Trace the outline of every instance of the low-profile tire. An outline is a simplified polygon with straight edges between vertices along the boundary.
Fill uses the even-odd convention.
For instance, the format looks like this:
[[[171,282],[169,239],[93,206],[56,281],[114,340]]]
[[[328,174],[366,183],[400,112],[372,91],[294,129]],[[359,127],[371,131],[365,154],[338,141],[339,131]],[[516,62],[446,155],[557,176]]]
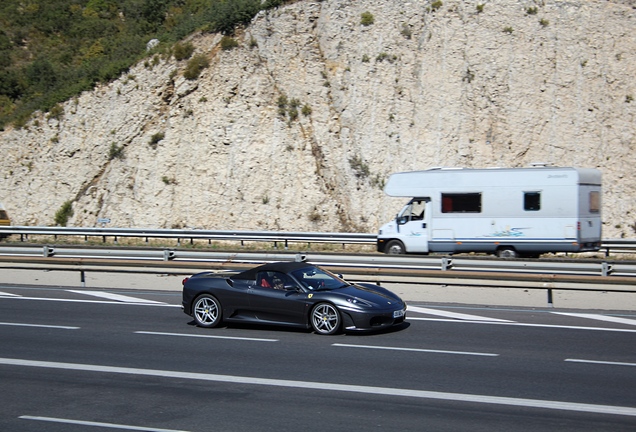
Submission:
[[[498,248],[496,255],[501,258],[515,258],[520,257],[518,253],[514,248],[510,247],[504,247],[499,249]]]
[[[332,304],[322,302],[324,303],[319,303],[312,308],[310,318],[311,326],[316,333],[323,335],[332,335],[339,332],[342,324],[342,320],[341,315],[337,308]]]
[[[222,320],[222,311],[220,302],[213,296],[208,294],[204,294],[196,298],[193,307],[193,317],[197,326],[208,328],[218,327]]]
[[[402,242],[398,240],[392,240],[387,243],[387,244],[385,248],[385,253],[388,254],[405,254],[405,250],[404,246]]]

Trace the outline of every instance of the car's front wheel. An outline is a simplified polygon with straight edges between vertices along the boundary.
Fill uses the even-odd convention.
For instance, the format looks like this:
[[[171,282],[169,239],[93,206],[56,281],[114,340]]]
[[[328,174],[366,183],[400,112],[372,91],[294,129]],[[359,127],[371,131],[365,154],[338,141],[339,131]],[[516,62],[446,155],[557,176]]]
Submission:
[[[218,326],[222,320],[222,311],[220,302],[213,295],[205,294],[198,297],[195,301],[193,309],[193,316],[198,326],[203,327],[210,328]]]
[[[312,309],[311,316],[311,324],[314,331],[319,334],[328,335],[332,335],[338,332],[340,329],[342,321],[340,313],[335,306],[329,303],[319,303]]]

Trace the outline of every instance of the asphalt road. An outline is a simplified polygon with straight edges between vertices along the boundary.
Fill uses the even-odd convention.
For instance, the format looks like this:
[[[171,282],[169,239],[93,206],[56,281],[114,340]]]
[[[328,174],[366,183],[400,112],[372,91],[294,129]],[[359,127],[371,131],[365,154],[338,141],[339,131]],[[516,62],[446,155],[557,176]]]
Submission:
[[[197,329],[179,307],[181,293],[168,291],[94,290],[73,288],[0,285],[0,431],[97,431],[101,430],[164,431],[357,431],[366,430],[445,431],[636,431],[636,312],[586,311],[529,308],[477,307],[436,304],[409,304],[407,323],[392,331],[375,334],[345,334],[327,337],[297,330],[240,326],[211,329]]]

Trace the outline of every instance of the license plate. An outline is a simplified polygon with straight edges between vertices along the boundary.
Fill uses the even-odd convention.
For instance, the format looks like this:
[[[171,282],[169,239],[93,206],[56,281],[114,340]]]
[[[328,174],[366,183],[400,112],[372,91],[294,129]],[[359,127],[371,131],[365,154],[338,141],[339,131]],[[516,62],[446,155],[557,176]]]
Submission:
[[[399,318],[405,315],[405,309],[401,309],[403,310],[398,310],[393,312],[393,318]]]

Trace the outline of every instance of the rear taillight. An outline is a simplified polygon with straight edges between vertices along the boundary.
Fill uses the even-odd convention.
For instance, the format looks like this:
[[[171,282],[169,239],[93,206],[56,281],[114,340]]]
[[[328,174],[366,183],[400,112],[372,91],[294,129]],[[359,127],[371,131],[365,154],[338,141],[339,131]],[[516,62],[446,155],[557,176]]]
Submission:
[[[189,277],[187,277],[182,280],[182,285],[185,285],[189,279]]]

